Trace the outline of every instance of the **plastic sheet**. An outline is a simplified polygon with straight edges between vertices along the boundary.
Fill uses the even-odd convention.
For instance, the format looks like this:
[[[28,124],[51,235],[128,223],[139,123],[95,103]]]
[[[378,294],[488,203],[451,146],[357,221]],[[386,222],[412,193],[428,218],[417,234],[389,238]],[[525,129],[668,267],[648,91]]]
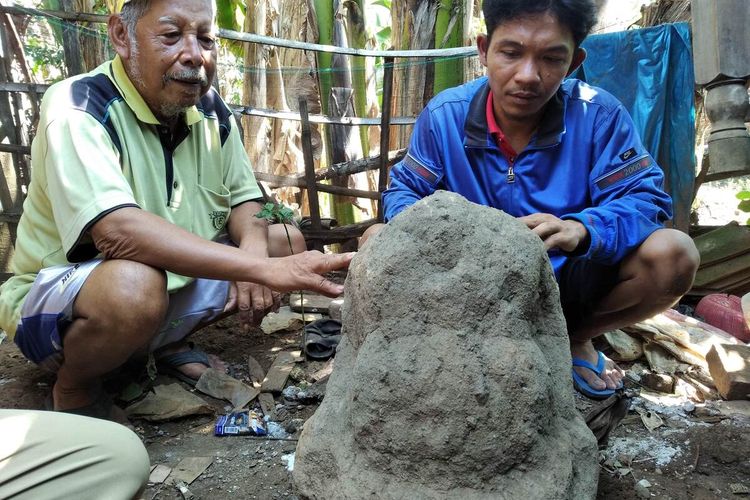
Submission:
[[[573,76],[610,92],[622,102],[631,114],[645,146],[665,171],[666,187],[674,202],[674,223],[677,228],[687,230],[692,199],[696,164],[694,148],[695,138],[694,71],[689,27],[687,23],[676,23],[649,28],[589,36],[583,43],[588,55],[582,66]]]

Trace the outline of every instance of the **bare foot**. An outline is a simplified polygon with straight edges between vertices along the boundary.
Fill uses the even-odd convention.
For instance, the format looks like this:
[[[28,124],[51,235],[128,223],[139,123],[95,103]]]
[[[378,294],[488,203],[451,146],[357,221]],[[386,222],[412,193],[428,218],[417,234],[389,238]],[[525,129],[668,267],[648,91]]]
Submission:
[[[186,376],[197,380],[209,367],[221,373],[227,373],[227,365],[215,355],[208,354],[209,366],[207,366],[202,363],[187,363],[174,368]],[[185,342],[178,342],[164,347],[157,352],[156,358],[167,355],[176,353],[190,351],[190,346]]]
[[[588,384],[594,390],[617,389],[620,385],[624,376],[624,372],[611,360],[605,356],[605,366],[600,378],[593,371],[584,367],[572,367]],[[583,342],[575,342],[571,341],[571,351],[572,357],[584,360],[596,367],[598,360],[598,354],[591,341],[590,340]]]

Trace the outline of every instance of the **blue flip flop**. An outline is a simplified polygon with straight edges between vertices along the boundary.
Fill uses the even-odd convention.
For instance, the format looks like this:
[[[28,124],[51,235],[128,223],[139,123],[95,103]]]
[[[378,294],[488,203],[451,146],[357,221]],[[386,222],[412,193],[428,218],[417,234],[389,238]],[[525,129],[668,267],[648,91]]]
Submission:
[[[616,389],[606,389],[598,390],[594,389],[574,370],[572,370],[572,376],[575,389],[585,396],[594,399],[605,399],[613,395],[615,392],[623,387],[622,381]],[[604,356],[601,352],[597,351],[598,357],[597,365],[595,366],[585,360],[574,357],[572,359],[572,365],[575,367],[582,367],[593,371],[597,376],[601,376],[605,367],[605,360]]]

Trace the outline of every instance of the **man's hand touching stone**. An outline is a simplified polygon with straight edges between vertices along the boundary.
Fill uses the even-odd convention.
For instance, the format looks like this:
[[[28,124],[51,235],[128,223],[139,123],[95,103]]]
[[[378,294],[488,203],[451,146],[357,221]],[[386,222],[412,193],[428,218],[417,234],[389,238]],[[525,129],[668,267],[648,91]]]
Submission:
[[[314,291],[330,297],[335,297],[343,293],[344,287],[328,280],[322,275],[331,271],[347,268],[356,253],[336,254],[326,254],[316,251],[308,251],[286,257],[268,259],[268,265],[265,283],[270,287],[280,292],[287,292],[301,289]]]
[[[578,247],[588,236],[588,232],[583,224],[575,220],[562,220],[550,214],[540,213],[535,213],[518,219],[542,239],[546,250],[548,250],[556,248],[564,252],[574,252]]]

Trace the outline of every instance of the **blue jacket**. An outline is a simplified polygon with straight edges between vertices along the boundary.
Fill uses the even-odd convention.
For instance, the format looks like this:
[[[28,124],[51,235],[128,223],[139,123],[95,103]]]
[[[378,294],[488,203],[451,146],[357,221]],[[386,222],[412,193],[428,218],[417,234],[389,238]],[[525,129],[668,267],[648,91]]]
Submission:
[[[663,172],[643,146],[630,117],[623,105],[607,92],[574,79],[566,80],[548,104],[540,126],[530,143],[516,158],[513,170],[509,176],[509,163],[489,134],[486,116],[486,106],[489,88],[486,77],[446,90],[432,99],[417,119],[406,157],[391,169],[389,189],[383,194],[386,222],[410,205],[440,189],[458,193],[475,203],[496,208],[516,217],[536,213],[550,213],[560,218],[579,220],[590,234],[590,247],[579,251],[584,257],[603,264],[617,264],[671,217],[671,198],[663,191]],[[556,276],[568,256],[552,249],[550,256]]]

